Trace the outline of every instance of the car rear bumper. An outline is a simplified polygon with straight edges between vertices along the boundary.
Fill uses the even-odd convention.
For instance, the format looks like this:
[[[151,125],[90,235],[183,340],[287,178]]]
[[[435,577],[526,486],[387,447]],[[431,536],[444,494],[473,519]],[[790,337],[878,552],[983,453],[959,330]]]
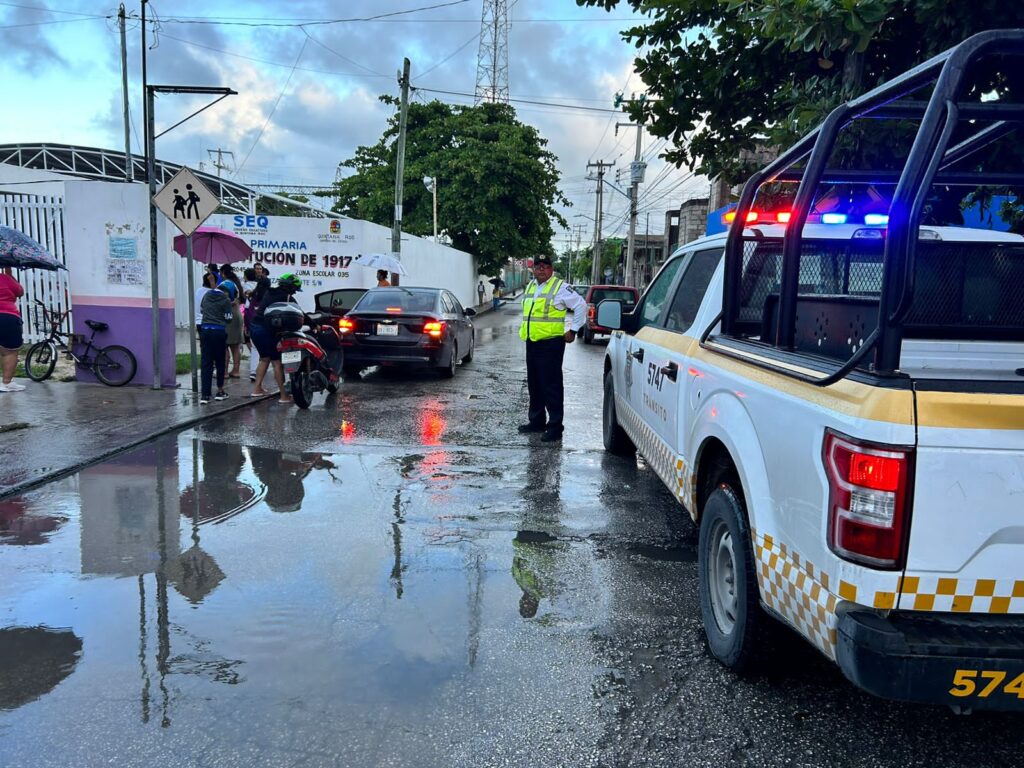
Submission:
[[[866,691],[881,697],[906,701],[940,704],[969,709],[991,709],[1024,711],[1024,616],[897,612],[884,617],[871,610],[853,607],[840,614],[838,625],[837,662],[847,678]]]
[[[343,346],[346,364],[360,364],[366,366],[382,364],[397,364],[442,365],[446,360],[444,346],[403,345],[355,344],[347,344]]]

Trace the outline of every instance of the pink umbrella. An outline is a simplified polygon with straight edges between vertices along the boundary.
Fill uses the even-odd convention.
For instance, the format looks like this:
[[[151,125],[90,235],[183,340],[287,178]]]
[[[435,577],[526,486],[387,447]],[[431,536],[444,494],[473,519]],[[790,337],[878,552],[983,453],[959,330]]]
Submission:
[[[192,235],[193,249],[193,260],[206,264],[220,264],[247,261],[251,258],[251,248],[244,240],[233,233],[213,227],[198,227]],[[185,235],[179,235],[174,238],[173,246],[175,251],[184,257],[187,252],[187,239]]]

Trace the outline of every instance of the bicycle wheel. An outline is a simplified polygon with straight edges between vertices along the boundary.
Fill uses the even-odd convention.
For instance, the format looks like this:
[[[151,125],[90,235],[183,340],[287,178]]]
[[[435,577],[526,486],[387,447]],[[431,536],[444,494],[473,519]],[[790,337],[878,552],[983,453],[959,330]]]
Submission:
[[[53,344],[47,341],[42,341],[35,344],[29,349],[24,362],[25,373],[32,381],[41,382],[50,377],[54,371],[57,360],[57,349]]]
[[[98,350],[92,364],[92,370],[101,382],[110,386],[122,386],[130,382],[135,375],[137,366],[136,360],[132,352],[125,347],[118,345],[111,345]]]

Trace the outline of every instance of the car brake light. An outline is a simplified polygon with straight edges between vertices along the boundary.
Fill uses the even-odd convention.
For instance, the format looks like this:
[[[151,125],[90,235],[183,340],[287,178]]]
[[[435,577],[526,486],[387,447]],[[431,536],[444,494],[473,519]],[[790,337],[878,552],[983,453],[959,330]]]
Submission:
[[[444,330],[445,324],[444,322],[431,321],[424,324],[423,331],[434,338],[440,338],[442,335]]]
[[[587,314],[589,319],[594,319],[596,315],[596,308],[594,304],[588,305]]]
[[[887,570],[896,570],[902,567],[905,554],[909,517],[910,475],[913,455],[910,449],[865,443],[829,431],[824,434],[823,457],[829,488],[828,542],[831,550],[844,559]]]
[[[778,223],[784,224],[789,223],[792,215],[790,211],[783,211],[776,214],[776,219]]]
[[[388,307],[387,306],[386,311],[390,313],[398,313],[402,312],[402,308],[400,307]]]
[[[347,318],[340,318],[338,324],[339,332],[343,334],[350,332],[354,330],[355,325],[354,321]]]

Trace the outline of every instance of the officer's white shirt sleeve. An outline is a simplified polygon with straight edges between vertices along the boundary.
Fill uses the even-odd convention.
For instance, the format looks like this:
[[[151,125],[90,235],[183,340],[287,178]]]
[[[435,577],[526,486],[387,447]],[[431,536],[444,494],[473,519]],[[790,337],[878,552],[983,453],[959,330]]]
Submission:
[[[576,332],[580,331],[586,323],[586,313],[587,305],[583,298],[564,282],[554,297],[554,307],[561,310],[571,311],[573,315],[571,323],[571,329]]]

